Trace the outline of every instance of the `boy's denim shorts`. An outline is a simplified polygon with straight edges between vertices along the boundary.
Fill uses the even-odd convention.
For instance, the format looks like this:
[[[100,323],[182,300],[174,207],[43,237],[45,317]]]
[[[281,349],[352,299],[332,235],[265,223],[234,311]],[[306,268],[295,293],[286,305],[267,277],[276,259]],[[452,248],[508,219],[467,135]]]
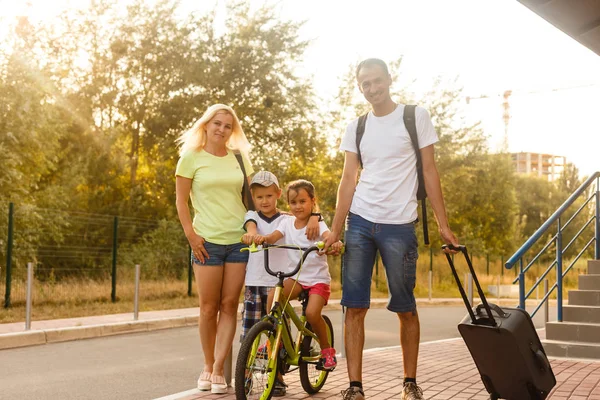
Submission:
[[[244,247],[248,247],[243,243],[236,243],[228,245],[221,245],[208,242],[204,242],[204,246],[210,258],[205,259],[205,263],[201,263],[192,252],[191,259],[192,263],[204,266],[221,266],[227,263],[248,263],[249,252],[239,252]]]
[[[349,213],[345,236],[345,249],[343,271],[342,297],[341,304],[346,307],[353,308],[370,308],[370,292],[373,269],[377,250],[379,250],[386,273],[388,289],[390,296],[387,308],[394,312],[411,312],[416,310],[414,291],[416,279],[416,263],[418,256],[417,250],[418,246],[414,223],[400,224],[383,224],[373,223],[353,213]]]

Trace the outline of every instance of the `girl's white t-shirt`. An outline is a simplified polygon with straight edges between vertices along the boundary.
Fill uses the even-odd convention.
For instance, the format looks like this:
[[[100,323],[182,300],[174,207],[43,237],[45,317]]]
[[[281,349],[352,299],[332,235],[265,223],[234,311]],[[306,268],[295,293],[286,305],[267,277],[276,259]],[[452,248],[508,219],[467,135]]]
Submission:
[[[318,283],[330,284],[331,280],[326,255],[319,255],[316,251],[312,251],[307,257],[300,271],[293,279],[297,280],[301,285],[308,286],[312,286]],[[281,221],[276,230],[282,233],[284,237],[282,241],[287,244],[297,245],[303,248],[307,248],[314,245],[315,241],[308,240],[306,233],[306,227],[297,230],[294,225],[296,218],[292,216]],[[287,250],[289,261],[289,270],[293,270],[297,265],[300,260],[301,251]],[[317,241],[324,240],[323,233],[329,231],[326,223],[322,220],[319,224],[320,233]]]
[[[418,205],[416,197],[418,186],[415,151],[403,120],[405,105],[399,104],[393,112],[382,117],[378,117],[369,112],[366,122],[364,134],[360,144],[360,151],[363,167],[353,198],[350,211],[373,223],[402,224],[415,221],[418,216]],[[415,113],[415,120],[419,145],[421,149],[437,142],[438,137],[427,110],[416,106]],[[358,153],[356,146],[356,131],[359,119],[355,119],[348,125],[339,150]]]
[[[265,286],[270,287],[275,286],[277,282],[277,278],[269,274],[266,270],[264,264],[264,252],[260,251],[255,253],[250,253],[248,262],[246,266],[245,286]],[[261,235],[267,235],[275,231],[281,222],[287,219],[294,218],[290,215],[278,213],[269,218],[256,211],[248,211],[245,216],[244,228],[248,221],[254,221],[257,226],[257,233]],[[273,271],[289,271],[288,267],[289,261],[287,253],[290,250],[282,249],[269,249],[269,268]],[[282,244],[284,240],[280,240],[274,244]]]

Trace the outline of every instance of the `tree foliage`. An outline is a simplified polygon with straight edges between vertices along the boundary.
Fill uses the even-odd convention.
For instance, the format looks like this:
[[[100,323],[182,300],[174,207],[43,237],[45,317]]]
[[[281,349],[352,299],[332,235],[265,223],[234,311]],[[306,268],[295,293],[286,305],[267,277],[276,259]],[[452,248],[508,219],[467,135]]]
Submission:
[[[328,223],[333,216],[344,157],[337,149],[348,122],[370,109],[355,85],[354,65],[342,72],[337,98],[331,104],[316,98],[310,79],[300,78],[296,72],[310,43],[300,38],[301,23],[282,20],[273,6],[266,5],[255,10],[244,0],[229,1],[225,31],[215,30],[215,12],[183,14],[179,0],[132,1],[93,0],[86,9],[68,11],[50,24],[37,26],[23,17],[13,20],[10,34],[0,54],[0,204],[17,203],[19,222],[18,243],[24,254],[36,254],[42,242],[55,247],[79,244],[69,231],[102,244],[110,243],[111,219],[93,234],[85,224],[100,215],[123,215],[130,219],[126,237],[140,240],[123,245],[131,255],[149,254],[152,263],[163,263],[155,247],[170,244],[168,239],[176,227],[174,172],[178,156],[174,140],[214,102],[233,105],[253,148],[251,155],[255,170],[267,169],[275,173],[283,184],[302,177],[314,182],[322,211]],[[420,104],[429,110],[440,139],[435,148],[450,224],[462,242],[470,245],[476,252],[507,255],[543,223],[580,183],[577,169],[570,164],[556,183],[515,175],[508,155],[489,153],[485,136],[479,125],[468,125],[462,117],[461,90],[454,82],[437,79],[423,98],[414,98],[408,87],[394,86],[392,92],[395,101]],[[388,64],[395,83],[403,75],[401,57]],[[38,252],[38,258],[48,265],[68,265],[68,260],[54,261]],[[432,213],[430,217],[433,246],[440,245]],[[164,220],[160,225],[143,223],[131,231],[135,221]],[[90,214],[88,222],[76,219],[70,211]],[[131,265],[136,260],[125,257],[123,261]],[[6,237],[4,224],[0,241]],[[87,266],[92,259],[80,263]]]

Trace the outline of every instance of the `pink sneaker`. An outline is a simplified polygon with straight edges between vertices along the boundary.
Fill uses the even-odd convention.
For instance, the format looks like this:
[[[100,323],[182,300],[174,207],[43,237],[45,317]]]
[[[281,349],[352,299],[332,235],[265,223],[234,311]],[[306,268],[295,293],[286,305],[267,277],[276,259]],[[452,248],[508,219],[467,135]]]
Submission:
[[[323,349],[321,350],[321,354],[322,358],[321,358],[323,366],[323,369],[331,371],[332,370],[337,366],[337,361],[335,356],[336,352],[334,348],[330,347],[331,348]]]

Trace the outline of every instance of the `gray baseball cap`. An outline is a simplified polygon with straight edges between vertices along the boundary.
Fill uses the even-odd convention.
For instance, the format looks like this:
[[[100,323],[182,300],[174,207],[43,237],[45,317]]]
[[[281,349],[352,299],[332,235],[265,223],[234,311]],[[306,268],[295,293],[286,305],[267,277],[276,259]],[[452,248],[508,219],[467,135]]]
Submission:
[[[279,185],[278,180],[274,174],[268,171],[260,171],[256,173],[252,179],[251,184],[258,184],[265,187],[268,187],[274,184],[279,188]]]

